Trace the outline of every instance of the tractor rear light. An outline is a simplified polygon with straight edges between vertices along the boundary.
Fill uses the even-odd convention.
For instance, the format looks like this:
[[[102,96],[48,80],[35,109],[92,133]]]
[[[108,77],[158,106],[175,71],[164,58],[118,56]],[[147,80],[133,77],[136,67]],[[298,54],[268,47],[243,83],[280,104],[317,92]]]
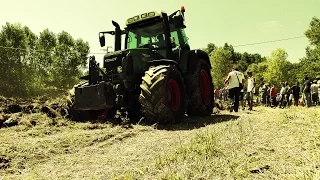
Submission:
[[[181,12],[185,12],[185,7],[183,6],[181,6],[181,10],[180,8]]]

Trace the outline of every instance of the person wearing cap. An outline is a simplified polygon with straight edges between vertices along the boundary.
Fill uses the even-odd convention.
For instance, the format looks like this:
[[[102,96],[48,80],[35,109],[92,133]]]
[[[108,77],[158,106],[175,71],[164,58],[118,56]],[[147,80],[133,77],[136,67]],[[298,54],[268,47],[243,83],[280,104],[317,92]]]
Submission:
[[[310,88],[312,103],[314,105],[318,105],[318,89],[317,80],[314,80]]]
[[[249,108],[249,110],[252,110],[253,104],[253,95],[255,91],[256,81],[256,79],[252,76],[252,72],[250,71],[247,72],[248,77],[247,84],[247,97],[246,95],[247,99]]]
[[[230,107],[230,111],[231,113],[234,109],[235,112],[238,112],[239,104],[239,98],[241,89],[244,87],[245,79],[243,73],[239,72],[237,67],[235,66],[233,66],[232,70],[228,75],[224,82],[224,84],[228,87],[229,91],[229,97],[232,102],[231,109]]]

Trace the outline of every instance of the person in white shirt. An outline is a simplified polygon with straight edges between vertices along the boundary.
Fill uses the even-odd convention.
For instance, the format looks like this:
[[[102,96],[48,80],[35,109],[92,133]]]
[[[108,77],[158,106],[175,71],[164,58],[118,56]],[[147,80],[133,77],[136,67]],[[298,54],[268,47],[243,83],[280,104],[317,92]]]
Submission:
[[[242,110],[245,110],[246,102],[245,103],[246,97],[246,95],[244,91],[244,89],[243,87],[240,91],[240,93],[239,97],[240,103],[242,107]]]
[[[232,108],[231,106],[230,111],[231,113],[234,109],[235,112],[238,112],[239,104],[239,97],[241,89],[244,87],[245,79],[243,73],[239,72],[237,68],[235,67],[233,67],[231,72],[228,75],[224,82],[225,86],[226,84],[229,90],[229,98],[231,99],[232,103]]]
[[[252,110],[253,104],[253,96],[255,89],[256,81],[254,77],[252,76],[252,72],[248,71],[247,74],[248,74],[247,89],[247,98],[249,109],[250,110]]]
[[[311,96],[313,105],[318,105],[318,89],[317,80],[314,80],[310,88]]]

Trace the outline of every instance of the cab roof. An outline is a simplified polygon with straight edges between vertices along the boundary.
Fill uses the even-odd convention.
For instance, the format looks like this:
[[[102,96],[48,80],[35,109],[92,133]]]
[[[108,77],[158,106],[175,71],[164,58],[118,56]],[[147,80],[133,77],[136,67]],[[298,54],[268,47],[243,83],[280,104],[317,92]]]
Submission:
[[[126,26],[130,25],[129,26],[139,22],[151,19],[162,18],[162,17],[161,13],[154,11],[150,11],[152,12],[143,13],[132,17],[126,20],[125,26],[126,24]]]

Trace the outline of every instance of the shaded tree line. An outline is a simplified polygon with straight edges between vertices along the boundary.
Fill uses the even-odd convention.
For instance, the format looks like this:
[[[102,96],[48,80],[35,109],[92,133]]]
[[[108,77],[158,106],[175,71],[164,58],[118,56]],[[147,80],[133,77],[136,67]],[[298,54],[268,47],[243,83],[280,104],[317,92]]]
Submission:
[[[309,23],[309,27],[304,34],[308,38],[310,43],[306,48],[306,56],[300,59],[297,63],[293,63],[288,60],[288,54],[285,49],[279,48],[272,51],[268,57],[264,57],[257,53],[252,54],[247,52],[241,53],[235,51],[232,45],[226,43],[221,48],[210,42],[203,50],[209,53],[212,66],[212,74],[215,87],[220,88],[224,87],[223,82],[233,65],[237,66],[241,72],[252,71],[259,85],[262,81],[274,84],[279,87],[281,82],[286,82],[293,84],[297,82],[301,83],[306,76],[312,79],[320,76],[320,19],[314,16]]]
[[[32,32],[29,28],[18,23],[11,24],[7,22],[2,28],[0,32],[0,70],[1,74],[0,79],[0,95],[12,97],[27,97],[44,94],[50,90],[61,91],[72,88],[78,81],[78,77],[82,75],[82,70],[87,64],[87,57],[90,48],[88,42],[86,42],[82,39],[75,39],[67,32],[63,31],[57,34],[53,33],[49,29],[45,29],[38,35]]]

